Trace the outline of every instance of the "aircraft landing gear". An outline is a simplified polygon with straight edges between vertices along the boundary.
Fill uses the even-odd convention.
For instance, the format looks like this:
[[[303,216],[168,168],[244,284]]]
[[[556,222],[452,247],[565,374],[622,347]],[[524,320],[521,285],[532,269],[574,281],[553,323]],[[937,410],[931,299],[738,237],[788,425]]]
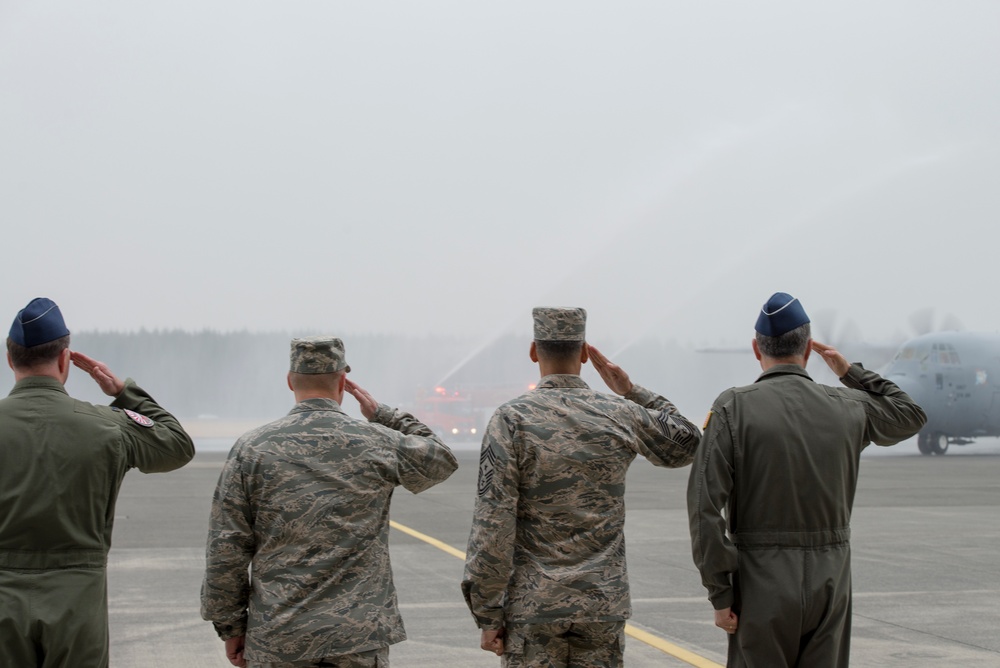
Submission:
[[[936,431],[930,438],[929,441],[931,451],[936,455],[943,455],[947,452],[949,444],[949,440],[947,435]]]
[[[932,435],[928,432],[921,431],[918,436],[918,449],[922,455],[932,455],[932,448],[931,443]]]

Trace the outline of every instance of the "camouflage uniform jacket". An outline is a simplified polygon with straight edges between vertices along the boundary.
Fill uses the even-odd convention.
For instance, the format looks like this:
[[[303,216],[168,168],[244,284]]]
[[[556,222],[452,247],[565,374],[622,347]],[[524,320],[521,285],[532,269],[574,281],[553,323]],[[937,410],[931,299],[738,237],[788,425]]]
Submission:
[[[206,572],[202,592],[202,617],[213,622],[222,639],[246,634],[246,658],[256,662],[290,662],[374,650],[405,639],[390,567],[388,544],[390,498],[397,484],[416,494],[448,478],[458,466],[452,452],[428,428],[408,414],[380,404],[371,423],[352,419],[332,399],[308,399],[297,404],[287,416],[243,435],[233,447],[219,479],[211,510]]]
[[[638,452],[657,466],[680,467],[690,463],[699,442],[700,432],[666,399],[636,385],[624,399],[591,390],[579,376],[555,374],[543,377],[536,389],[496,409],[482,444],[478,493],[462,588],[468,606],[481,629],[497,629],[511,622],[547,622],[555,620],[611,621],[627,619],[631,613],[624,544],[624,495],[626,470]]]

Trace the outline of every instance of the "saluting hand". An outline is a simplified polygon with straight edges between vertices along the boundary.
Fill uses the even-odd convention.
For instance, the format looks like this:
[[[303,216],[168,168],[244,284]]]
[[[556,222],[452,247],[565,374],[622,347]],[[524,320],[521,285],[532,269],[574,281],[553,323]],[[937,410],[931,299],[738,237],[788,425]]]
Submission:
[[[811,345],[813,350],[817,352],[835,374],[840,378],[847,374],[851,365],[843,355],[833,347],[813,340]]]
[[[371,420],[377,411],[379,403],[368,392],[349,379],[346,379],[345,389],[358,401],[362,414],[366,419]]]
[[[71,359],[74,365],[89,374],[99,386],[106,395],[114,397],[121,393],[124,388],[124,382],[112,373],[106,364],[97,361],[79,352],[71,351]]]
[[[588,350],[590,358],[595,368],[609,388],[618,395],[623,396],[632,390],[633,386],[628,374],[620,367],[614,364],[595,347],[588,344]]]

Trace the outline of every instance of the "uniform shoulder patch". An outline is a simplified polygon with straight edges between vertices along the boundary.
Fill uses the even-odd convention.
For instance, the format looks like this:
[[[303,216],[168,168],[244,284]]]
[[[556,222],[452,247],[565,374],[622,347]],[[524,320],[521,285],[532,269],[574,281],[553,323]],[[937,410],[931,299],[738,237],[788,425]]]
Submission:
[[[133,421],[140,426],[150,428],[154,426],[154,421],[148,417],[128,409],[123,409],[123,412]]]
[[[493,484],[495,472],[496,460],[496,454],[493,452],[492,443],[484,448],[481,454],[478,481],[478,495],[482,496],[490,490]]]
[[[702,428],[703,431],[706,430],[709,424],[711,418],[714,412],[710,410],[707,414]]]

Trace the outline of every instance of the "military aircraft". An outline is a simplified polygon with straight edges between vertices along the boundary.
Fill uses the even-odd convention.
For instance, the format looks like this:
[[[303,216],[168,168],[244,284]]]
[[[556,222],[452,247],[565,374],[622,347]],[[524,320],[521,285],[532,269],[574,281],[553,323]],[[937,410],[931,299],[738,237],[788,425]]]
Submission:
[[[970,444],[975,437],[1000,436],[1000,334],[949,331],[923,334],[904,343],[882,374],[898,385],[923,408],[929,420],[918,436],[918,450],[925,455],[944,455],[950,446]]]

